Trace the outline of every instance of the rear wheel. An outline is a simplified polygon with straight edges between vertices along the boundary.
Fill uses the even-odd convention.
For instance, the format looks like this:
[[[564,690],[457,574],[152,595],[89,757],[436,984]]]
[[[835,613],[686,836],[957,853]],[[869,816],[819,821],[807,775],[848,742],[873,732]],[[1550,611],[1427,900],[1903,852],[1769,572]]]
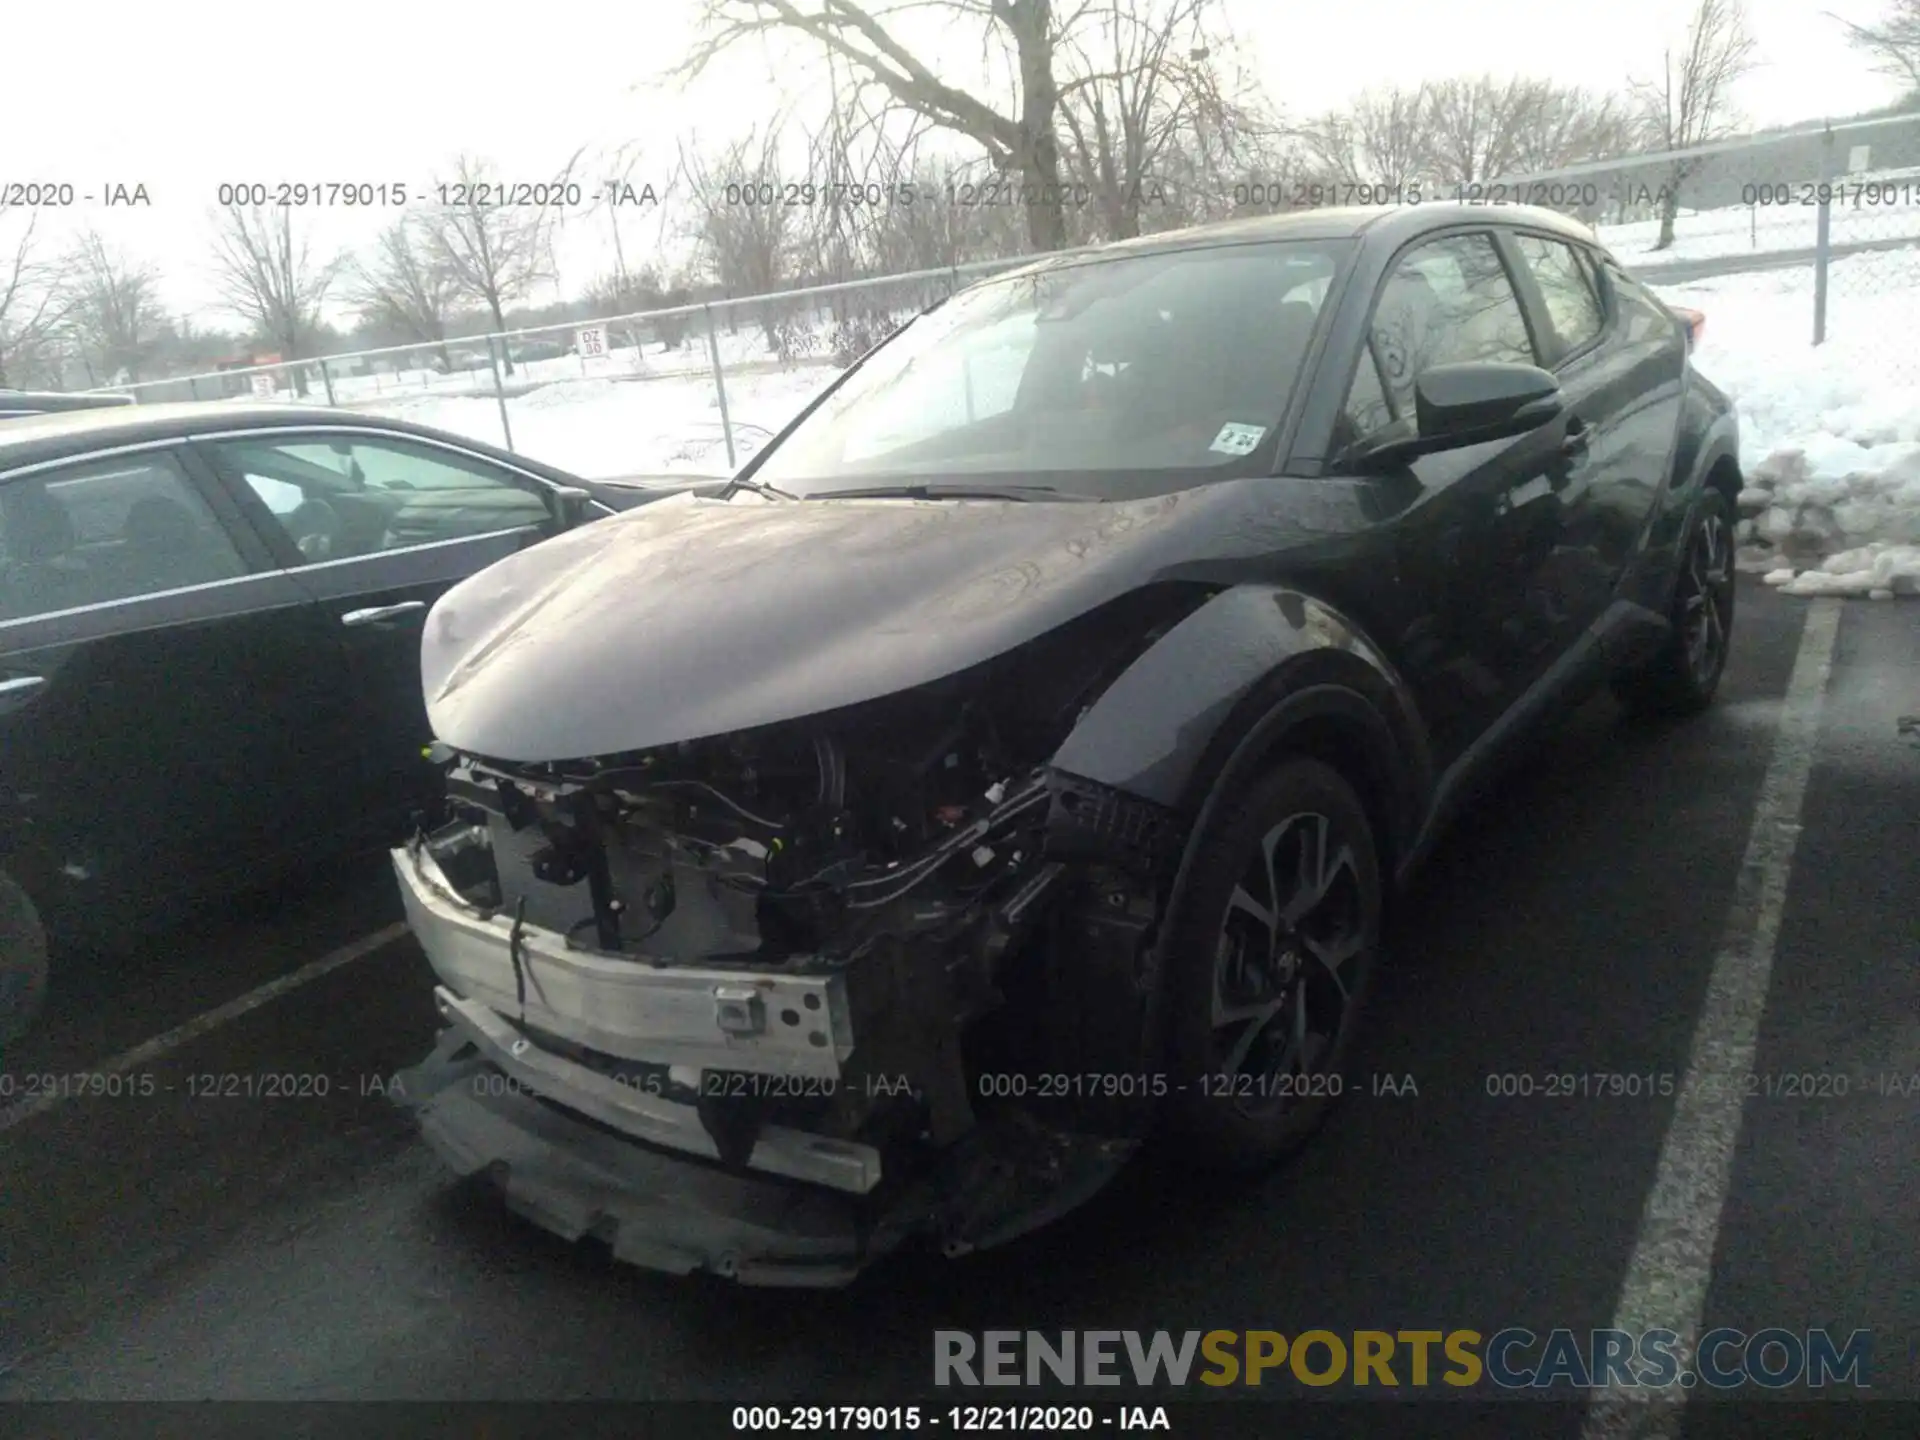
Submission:
[[[1706,495],[1684,551],[1671,614],[1672,632],[1661,650],[1645,668],[1615,678],[1613,687],[1618,698],[1630,711],[1641,714],[1680,716],[1695,714],[1711,705],[1727,660],[1734,616],[1735,564],[1731,508],[1725,496],[1712,489]]]
[[[1342,775],[1316,760],[1286,760],[1209,823],[1196,855],[1192,888],[1169,932],[1167,1042],[1176,1090],[1167,1109],[1167,1136],[1184,1156],[1209,1167],[1240,1171],[1262,1169],[1296,1148],[1315,1130],[1346,1086],[1344,1065],[1362,1008],[1379,940],[1384,891],[1374,837],[1364,807]]]
[[[37,1016],[44,1002],[48,977],[48,947],[45,932],[37,912],[26,892],[4,872],[0,872],[0,1045],[7,1045],[24,1033]]]

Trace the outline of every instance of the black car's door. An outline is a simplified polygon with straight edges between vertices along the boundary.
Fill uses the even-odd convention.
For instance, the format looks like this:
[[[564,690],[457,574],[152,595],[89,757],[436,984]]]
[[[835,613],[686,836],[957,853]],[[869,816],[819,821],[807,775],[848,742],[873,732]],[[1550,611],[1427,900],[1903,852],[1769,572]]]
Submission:
[[[322,612],[344,650],[360,724],[359,784],[367,805],[379,811],[401,811],[434,794],[434,774],[421,757],[430,736],[421,686],[420,647],[424,618],[436,599],[456,582],[554,532],[562,520],[554,492],[541,480],[451,445],[366,428],[316,427],[311,430],[262,430],[196,442]]]
[[[1671,461],[1677,431],[1686,349],[1680,330],[1648,300],[1637,301],[1624,275],[1616,287],[1604,283],[1587,251],[1563,239],[1518,230],[1505,235],[1509,259],[1560,386],[1572,426],[1586,440],[1585,462],[1571,469],[1559,494],[1561,542],[1539,579],[1537,602],[1558,621],[1556,644],[1567,646],[1606,609],[1646,535]]]
[[[57,922],[123,922],[150,913],[245,881],[341,815],[332,743],[348,734],[334,642],[310,596],[273,561],[224,496],[178,444],[156,444],[0,474],[0,842],[3,858]]]
[[[1393,529],[1394,572],[1353,602],[1390,636],[1428,715],[1437,759],[1444,765],[1471,744],[1541,676],[1556,655],[1557,621],[1538,604],[1539,575],[1561,543],[1561,494],[1585,458],[1562,420],[1523,436],[1419,457],[1397,474],[1371,478],[1383,523]],[[1329,468],[1338,473],[1351,450],[1385,434],[1413,434],[1415,380],[1429,366],[1470,361],[1537,364],[1541,358],[1501,253],[1488,232],[1461,230],[1416,242],[1397,256],[1373,301],[1362,348],[1334,434]]]

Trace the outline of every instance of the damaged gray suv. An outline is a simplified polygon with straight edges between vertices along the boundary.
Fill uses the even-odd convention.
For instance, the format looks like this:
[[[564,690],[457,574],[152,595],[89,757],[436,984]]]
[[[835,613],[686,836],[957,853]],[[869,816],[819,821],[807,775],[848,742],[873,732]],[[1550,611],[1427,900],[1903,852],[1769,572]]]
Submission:
[[[907,1239],[959,1254],[1022,1234],[1094,1194],[1143,1143],[1228,1170],[1266,1166],[1303,1141],[1337,1100],[1388,904],[1464,795],[1539,725],[1609,683],[1631,710],[1689,713],[1709,704],[1726,658],[1734,601],[1730,522],[1741,481],[1729,402],[1691,367],[1687,329],[1580,227],[1545,211],[1438,206],[1295,214],[1128,242],[983,281],[918,318],[846,372],[717,497],[679,496],[549,540],[467,579],[434,606],[423,639],[424,692],[447,772],[447,813],[392,856],[411,923],[439,979],[440,1044],[402,1080],[425,1136],[458,1173],[491,1175],[515,1209],[565,1237],[597,1236],[628,1262],[765,1284],[836,1285]]]

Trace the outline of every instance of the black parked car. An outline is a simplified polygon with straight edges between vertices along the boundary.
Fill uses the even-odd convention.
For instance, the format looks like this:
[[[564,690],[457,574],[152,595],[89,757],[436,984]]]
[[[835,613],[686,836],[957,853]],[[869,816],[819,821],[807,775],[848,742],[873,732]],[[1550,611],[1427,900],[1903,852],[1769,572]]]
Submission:
[[[188,903],[256,883],[296,855],[378,834],[439,783],[420,753],[428,735],[417,662],[426,610],[450,584],[575,523],[655,498],[642,484],[590,485],[549,466],[413,423],[306,409],[208,403],[78,411],[0,424],[0,1039],[23,1022],[45,974],[45,931],[93,939],[142,930]]]
[[[128,406],[135,403],[135,396],[124,394],[98,393],[36,392],[0,388],[0,420],[45,414],[110,407]]]
[[[430,720],[449,753],[450,821],[393,854],[410,919],[440,979],[441,1043],[404,1081],[426,1135],[455,1169],[500,1177],[512,1206],[565,1236],[601,1235],[628,1261],[778,1284],[835,1284],[910,1235],[956,1254],[1015,1236],[1086,1198],[1147,1139],[1198,1165],[1263,1167],[1305,1139],[1337,1097],[1388,904],[1466,793],[1539,724],[1610,682],[1634,710],[1697,711],[1715,694],[1734,612],[1730,514],[1742,480],[1729,401],[1690,366],[1686,328],[1583,228],[1539,209],[1439,206],[1294,214],[1130,241],[977,284],[874,349],[740,472],[729,501],[676,496],[504,561],[450,591],[429,617],[422,654]]]

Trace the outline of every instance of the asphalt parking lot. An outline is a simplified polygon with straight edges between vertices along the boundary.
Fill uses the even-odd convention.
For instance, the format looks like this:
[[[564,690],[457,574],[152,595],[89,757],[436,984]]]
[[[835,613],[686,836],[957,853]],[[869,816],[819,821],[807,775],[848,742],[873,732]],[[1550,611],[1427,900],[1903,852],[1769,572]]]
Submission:
[[[1797,601],[1743,583],[1734,652],[1717,708],[1676,729],[1633,728],[1602,698],[1553,735],[1452,833],[1396,923],[1395,952],[1376,993],[1361,1087],[1295,1163],[1238,1189],[1201,1188],[1145,1170],[1051,1231],[963,1262],[905,1256],[842,1292],[760,1291],[629,1270],[510,1218],[483,1187],[451,1185],[380,1091],[382,1078],[425,1052],[433,1029],[428,966],[403,934],[355,952],[398,920],[391,880],[376,863],[314,878],[279,909],[191,927],[61,987],[41,1031],[0,1064],[18,1095],[24,1075],[81,1072],[289,974],[302,982],[167,1045],[125,1071],[148,1092],[69,1099],[0,1117],[0,1399],[856,1399],[924,1392],[934,1329],[1593,1329],[1697,1300],[1701,1325],[1872,1330],[1875,1393],[1920,1398],[1920,1026],[1920,749],[1896,725],[1920,708],[1920,612],[1910,605]],[[1675,1095],[1494,1094],[1518,1077],[1686,1074],[1703,1062],[1757,1077],[1730,1105],[1682,1108]],[[325,1075],[326,1095],[249,1099],[209,1076]],[[1686,1434],[1732,1434],[1704,1401],[1688,1406]]]

